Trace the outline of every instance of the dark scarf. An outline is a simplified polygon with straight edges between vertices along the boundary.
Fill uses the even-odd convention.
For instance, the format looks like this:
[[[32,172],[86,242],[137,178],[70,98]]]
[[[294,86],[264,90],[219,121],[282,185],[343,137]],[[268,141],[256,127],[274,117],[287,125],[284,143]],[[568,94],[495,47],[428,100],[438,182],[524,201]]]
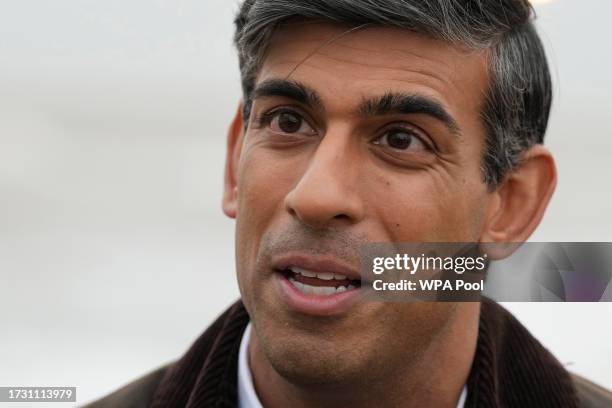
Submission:
[[[468,398],[465,407],[578,407],[578,402],[570,375],[550,353],[508,312],[496,303],[485,299],[482,303],[477,350],[468,380]],[[189,407],[237,407],[237,376],[239,348],[243,332],[250,318],[239,300],[218,318],[192,346],[183,357],[170,367],[158,387],[154,396],[152,407]]]

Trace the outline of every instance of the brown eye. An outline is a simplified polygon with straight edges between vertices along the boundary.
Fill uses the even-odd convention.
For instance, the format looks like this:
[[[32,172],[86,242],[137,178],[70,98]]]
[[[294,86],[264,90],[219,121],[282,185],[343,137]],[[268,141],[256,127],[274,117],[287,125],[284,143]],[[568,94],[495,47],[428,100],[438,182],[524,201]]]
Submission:
[[[282,132],[289,133],[293,133],[298,132],[302,124],[303,120],[300,116],[295,114],[288,112],[281,112],[277,117],[277,123],[278,127]]]
[[[423,141],[413,132],[402,130],[393,130],[384,134],[377,144],[381,144],[397,150],[424,150],[428,148]]]
[[[299,113],[287,110],[282,111],[278,111],[268,115],[268,125],[271,130],[276,133],[294,135],[298,134],[311,136],[317,133]]]

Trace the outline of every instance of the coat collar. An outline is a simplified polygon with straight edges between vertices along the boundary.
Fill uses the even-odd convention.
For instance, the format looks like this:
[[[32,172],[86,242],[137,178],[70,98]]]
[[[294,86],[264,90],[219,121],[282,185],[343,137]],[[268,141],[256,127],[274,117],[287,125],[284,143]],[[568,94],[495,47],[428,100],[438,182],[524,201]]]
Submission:
[[[570,375],[550,353],[507,311],[491,300],[483,299],[481,309],[477,349],[468,380],[468,399],[465,407],[523,407],[527,406],[548,407],[578,407],[578,402]],[[222,314],[196,341],[183,357],[171,366],[158,387],[151,407],[237,407],[237,371],[240,342],[249,317],[242,303],[238,301]]]

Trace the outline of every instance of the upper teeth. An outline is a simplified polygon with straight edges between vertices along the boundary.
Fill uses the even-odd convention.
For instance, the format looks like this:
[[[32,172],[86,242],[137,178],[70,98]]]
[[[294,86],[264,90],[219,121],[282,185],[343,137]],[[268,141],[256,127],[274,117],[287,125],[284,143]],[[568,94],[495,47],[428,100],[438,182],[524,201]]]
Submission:
[[[316,278],[323,280],[333,280],[331,279],[340,280],[346,280],[347,278],[345,275],[325,272],[316,272],[310,271],[306,269],[291,266],[289,269],[296,274],[300,274],[307,277]]]

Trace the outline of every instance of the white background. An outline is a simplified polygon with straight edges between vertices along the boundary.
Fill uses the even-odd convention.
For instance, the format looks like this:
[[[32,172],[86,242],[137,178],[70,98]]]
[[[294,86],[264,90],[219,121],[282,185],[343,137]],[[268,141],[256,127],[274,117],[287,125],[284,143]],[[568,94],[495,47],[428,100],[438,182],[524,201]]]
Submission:
[[[220,209],[225,131],[240,96],[237,60],[231,41],[236,0],[178,1],[0,0],[0,385],[46,385],[77,386],[80,403],[102,395],[145,372],[180,356],[216,315],[238,296],[233,263],[233,222],[224,218]],[[612,88],[610,1],[560,1],[538,7],[540,29],[555,73],[555,102],[546,143],[557,157],[560,183],[552,203],[533,241],[610,241],[612,195],[610,189],[612,134],[609,98]],[[612,389],[612,304],[505,304],[554,354],[572,369]]]

